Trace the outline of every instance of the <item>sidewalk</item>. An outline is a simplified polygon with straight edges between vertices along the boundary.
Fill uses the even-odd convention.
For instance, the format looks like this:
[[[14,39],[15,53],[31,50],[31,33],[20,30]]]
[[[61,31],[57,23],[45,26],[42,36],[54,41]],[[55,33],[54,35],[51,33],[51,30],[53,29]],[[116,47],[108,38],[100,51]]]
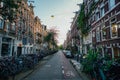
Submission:
[[[70,61],[79,74],[82,78],[84,80],[91,80],[90,76],[89,76],[81,71],[82,67],[82,65],[78,62],[76,60],[72,60],[72,58]]]

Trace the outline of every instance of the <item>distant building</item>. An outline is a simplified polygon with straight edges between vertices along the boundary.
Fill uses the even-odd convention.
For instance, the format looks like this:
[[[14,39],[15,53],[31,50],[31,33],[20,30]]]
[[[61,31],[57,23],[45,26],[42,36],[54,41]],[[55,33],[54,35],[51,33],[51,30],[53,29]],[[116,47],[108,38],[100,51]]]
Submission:
[[[43,28],[41,24],[41,22],[38,16],[36,16],[34,20],[34,53],[38,53],[40,51],[42,42],[44,41],[42,41],[43,37]]]

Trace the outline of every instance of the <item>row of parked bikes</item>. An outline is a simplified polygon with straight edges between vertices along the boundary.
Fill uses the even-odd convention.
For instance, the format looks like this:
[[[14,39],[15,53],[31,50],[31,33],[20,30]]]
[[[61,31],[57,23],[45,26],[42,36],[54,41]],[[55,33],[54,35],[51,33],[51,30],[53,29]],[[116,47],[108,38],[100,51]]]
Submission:
[[[23,54],[18,57],[10,56],[12,57],[4,57],[0,58],[0,78],[5,77],[12,76],[17,74],[23,71],[30,70],[28,69],[33,69],[38,63],[39,61],[43,59],[43,57],[44,57],[51,54],[55,53],[57,51],[51,51],[47,52],[41,51],[40,53],[36,54]]]

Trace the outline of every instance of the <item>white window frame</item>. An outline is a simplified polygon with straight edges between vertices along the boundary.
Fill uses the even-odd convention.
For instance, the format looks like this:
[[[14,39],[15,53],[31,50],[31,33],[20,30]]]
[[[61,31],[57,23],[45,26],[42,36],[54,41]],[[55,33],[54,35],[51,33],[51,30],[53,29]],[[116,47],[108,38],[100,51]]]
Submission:
[[[0,18],[0,29],[3,29],[4,24],[4,20]]]

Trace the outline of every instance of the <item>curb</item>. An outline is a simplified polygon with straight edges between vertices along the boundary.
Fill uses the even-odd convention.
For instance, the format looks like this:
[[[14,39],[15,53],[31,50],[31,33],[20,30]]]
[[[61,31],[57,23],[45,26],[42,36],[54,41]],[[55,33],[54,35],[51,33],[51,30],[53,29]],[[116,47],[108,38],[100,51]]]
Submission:
[[[20,79],[18,80],[22,80],[31,74],[34,70],[31,71],[24,76]]]
[[[16,75],[15,75],[14,79],[13,78],[13,76],[11,76],[10,75],[9,80],[18,80],[22,80],[29,75],[35,70],[32,69],[25,72],[22,72]]]
[[[82,78],[82,80],[91,80],[91,78],[80,70],[81,66],[79,62],[78,64],[78,62],[74,60],[70,60],[70,62],[73,66],[75,69],[79,74]]]

